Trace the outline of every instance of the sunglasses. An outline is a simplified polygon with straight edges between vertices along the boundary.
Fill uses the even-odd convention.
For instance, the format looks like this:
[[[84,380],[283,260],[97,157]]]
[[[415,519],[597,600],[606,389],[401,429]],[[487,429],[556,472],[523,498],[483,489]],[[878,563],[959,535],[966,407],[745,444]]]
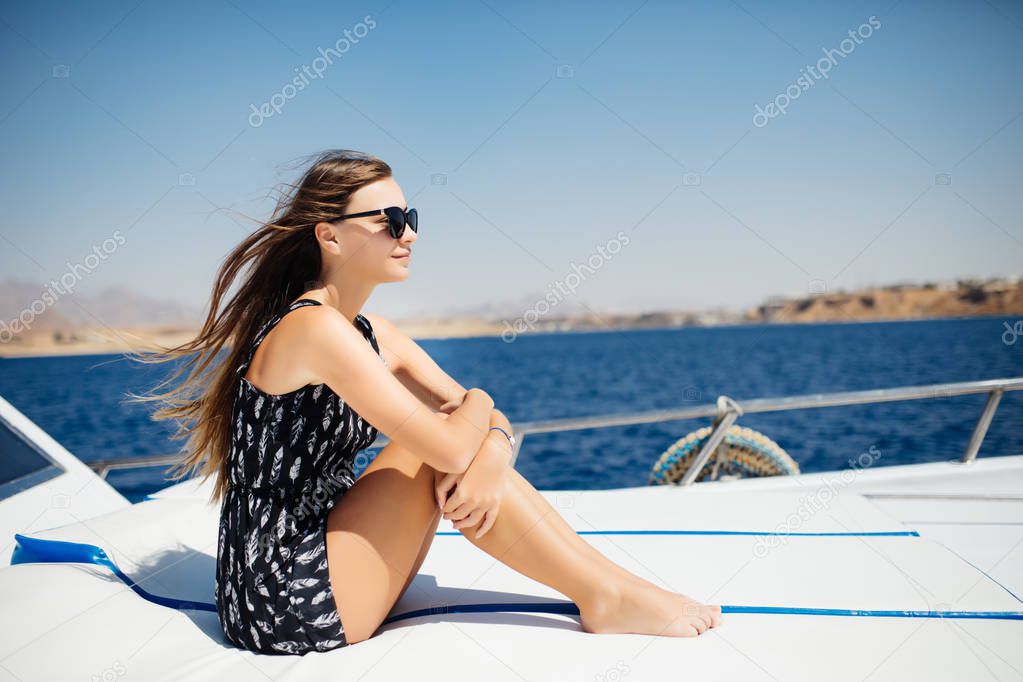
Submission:
[[[363,212],[342,215],[335,220],[342,220],[350,218],[365,217],[382,214],[387,216],[389,232],[394,239],[400,239],[404,233],[406,224],[418,235],[418,217],[416,208],[405,210],[395,206]]]

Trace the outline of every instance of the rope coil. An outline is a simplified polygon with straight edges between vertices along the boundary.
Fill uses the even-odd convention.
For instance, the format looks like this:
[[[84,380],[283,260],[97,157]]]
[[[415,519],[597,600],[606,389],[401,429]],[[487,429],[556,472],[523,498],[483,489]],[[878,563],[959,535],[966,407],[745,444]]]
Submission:
[[[724,439],[716,449],[696,480],[701,481],[709,477],[716,478],[720,475],[744,477],[757,477],[783,475],[795,475],[800,473],[798,464],[780,445],[763,434],[750,428],[733,425],[726,432]],[[704,427],[690,433],[676,441],[661,455],[651,471],[648,484],[653,485],[673,484],[681,480],[716,427],[716,420],[715,425]]]

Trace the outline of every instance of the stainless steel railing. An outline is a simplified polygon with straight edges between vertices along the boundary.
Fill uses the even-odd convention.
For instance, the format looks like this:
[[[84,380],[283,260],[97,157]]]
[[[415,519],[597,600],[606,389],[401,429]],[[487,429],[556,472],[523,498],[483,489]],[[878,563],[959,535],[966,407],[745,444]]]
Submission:
[[[986,393],[988,397],[960,461],[972,462],[977,456],[1003,394],[1007,391],[1023,390],[1023,377],[1012,378],[925,385],[871,390],[752,399],[739,402],[726,396],[719,396],[716,403],[672,409],[612,414],[544,421],[524,422],[512,425],[516,440],[512,460],[514,465],[526,435],[587,429],[713,417],[715,427],[700,453],[679,484],[691,485],[724,437],[729,427],[743,414],[947,397],[971,394]],[[102,478],[112,469],[129,469],[152,466],[170,465],[179,460],[180,454],[169,454],[98,460],[88,463]],[[381,447],[390,441],[381,434],[372,447]]]
[[[536,433],[545,433],[709,417],[715,417],[715,428],[697,458],[687,471],[680,485],[689,485],[694,481],[734,421],[743,414],[791,410],[946,397],[987,392],[988,399],[975,427],[961,461],[968,462],[976,458],[1004,391],[1023,390],[1023,377],[1012,378],[857,391],[745,400],[740,403],[726,396],[720,396],[715,404],[673,409],[603,415],[581,418],[522,423],[513,426],[517,441],[513,457],[513,463],[526,435]]]

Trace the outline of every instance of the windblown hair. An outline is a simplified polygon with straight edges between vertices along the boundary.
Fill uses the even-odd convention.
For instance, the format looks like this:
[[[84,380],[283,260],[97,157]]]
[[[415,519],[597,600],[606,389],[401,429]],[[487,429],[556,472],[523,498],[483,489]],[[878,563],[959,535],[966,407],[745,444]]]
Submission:
[[[361,187],[392,175],[391,167],[379,158],[360,152],[342,149],[318,153],[298,184],[286,184],[271,218],[230,252],[219,268],[204,324],[194,339],[178,346],[142,353],[130,351],[127,356],[144,363],[158,363],[188,357],[173,374],[155,386],[148,395],[128,394],[131,402],[157,402],[160,406],[150,416],[155,421],[173,419],[178,424],[172,440],[187,439],[182,459],[169,469],[171,481],[199,474],[201,481],[216,476],[209,503],[219,503],[228,490],[227,468],[231,437],[232,415],[239,379],[237,371],[261,327],[278,311],[319,280],[321,272],[321,252],[313,230],[317,223],[334,221],[345,213],[352,194]],[[156,392],[188,373],[183,383],[162,393]],[[225,303],[225,298],[236,279],[241,281],[237,290]],[[225,361],[216,362],[223,346],[230,347]]]

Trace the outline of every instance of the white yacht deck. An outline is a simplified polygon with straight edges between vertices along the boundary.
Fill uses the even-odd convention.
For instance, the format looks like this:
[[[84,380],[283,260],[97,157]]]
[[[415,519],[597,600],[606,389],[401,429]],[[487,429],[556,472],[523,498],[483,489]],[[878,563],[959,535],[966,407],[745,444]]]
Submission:
[[[1019,592],[1023,555],[1020,538],[1023,525],[1023,456],[974,461],[861,471],[846,485],[840,472],[797,477],[599,491],[544,491],[544,495],[585,538],[621,565],[663,586],[721,605],[854,610],[976,612],[973,618],[727,612],[723,626],[693,639],[584,633],[571,613],[514,612],[514,603],[566,603],[565,597],[517,573],[472,546],[445,522],[417,578],[391,614],[448,606],[495,604],[506,610],[471,613],[438,613],[393,621],[370,640],[327,653],[277,657],[242,652],[225,641],[214,612],[177,610],[146,601],[101,566],[65,563],[28,563],[0,568],[0,600],[6,613],[0,647],[0,679],[65,679],[123,667],[125,679],[262,679],[322,679],[330,674],[348,679],[463,679],[467,680],[662,679],[686,672],[716,679],[876,679],[994,677],[1005,680],[1023,676],[1023,621],[983,615],[1023,612],[1023,604],[1008,591]],[[146,590],[159,595],[212,603],[217,512],[205,504],[205,491],[188,482],[159,493],[152,500],[50,530],[24,529],[26,536],[97,544]]]

